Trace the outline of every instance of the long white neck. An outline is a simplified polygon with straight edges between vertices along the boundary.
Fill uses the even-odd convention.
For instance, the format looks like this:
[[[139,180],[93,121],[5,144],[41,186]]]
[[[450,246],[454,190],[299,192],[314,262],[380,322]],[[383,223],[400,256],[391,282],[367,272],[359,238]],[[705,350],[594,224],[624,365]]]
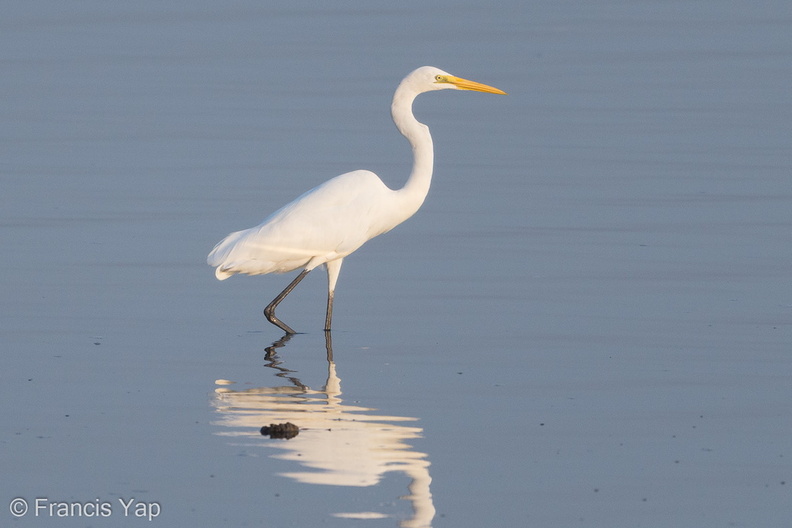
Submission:
[[[393,120],[398,130],[409,142],[413,151],[414,160],[411,173],[404,187],[397,191],[404,207],[404,211],[409,213],[405,218],[415,213],[422,204],[429,191],[432,177],[434,156],[432,138],[428,127],[416,120],[412,112],[412,103],[419,93],[409,83],[401,83],[394,94],[391,110]]]

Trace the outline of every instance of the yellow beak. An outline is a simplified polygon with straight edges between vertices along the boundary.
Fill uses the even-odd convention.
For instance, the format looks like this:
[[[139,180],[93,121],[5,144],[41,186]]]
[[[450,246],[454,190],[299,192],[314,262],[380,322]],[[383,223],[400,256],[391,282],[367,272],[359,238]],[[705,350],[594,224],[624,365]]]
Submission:
[[[467,90],[489,93],[506,95],[506,92],[494,87],[468,80],[453,76],[448,75],[446,76],[441,76],[437,78],[436,82],[441,83],[448,83],[453,85],[460,89]]]

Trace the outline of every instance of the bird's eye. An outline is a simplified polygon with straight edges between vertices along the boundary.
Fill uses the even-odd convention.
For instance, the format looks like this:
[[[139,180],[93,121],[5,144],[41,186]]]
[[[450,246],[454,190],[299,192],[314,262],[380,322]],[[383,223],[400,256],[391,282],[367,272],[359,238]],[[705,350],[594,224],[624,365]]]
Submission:
[[[441,82],[443,80],[443,76],[439,75],[437,75],[436,74],[435,79],[437,82]]]

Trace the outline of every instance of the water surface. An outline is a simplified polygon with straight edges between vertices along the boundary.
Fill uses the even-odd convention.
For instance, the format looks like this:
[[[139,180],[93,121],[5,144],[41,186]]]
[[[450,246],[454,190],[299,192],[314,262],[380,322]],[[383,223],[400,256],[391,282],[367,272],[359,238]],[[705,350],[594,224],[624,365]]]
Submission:
[[[130,525],[117,499],[162,506],[155,523],[170,526],[488,526],[496,519],[502,526],[783,526],[790,517],[792,286],[789,276],[792,246],[790,11],[783,1],[724,6],[723,2],[501,2],[495,7],[469,2],[362,2],[270,4],[239,2],[11,3],[0,22],[0,91],[6,104],[0,112],[0,238],[6,254],[0,330],[4,351],[0,378],[2,501],[112,502],[111,517],[47,519],[58,526]],[[260,311],[291,277],[238,277],[219,283],[203,259],[227,232],[255,225],[270,212],[325,179],[358,167],[374,170],[391,186],[401,185],[409,169],[409,147],[389,123],[389,99],[401,76],[426,63],[504,89],[509,97],[442,92],[417,100],[415,114],[432,128],[436,149],[436,176],[426,204],[413,219],[346,259],[337,290],[332,361],[328,361],[323,322],[325,278],[317,269],[282,306],[279,316],[303,333],[269,351],[281,336]],[[291,441],[263,437],[258,430],[273,421],[293,421],[304,428]],[[37,526],[46,522],[32,510],[16,519],[6,507],[2,525]]]

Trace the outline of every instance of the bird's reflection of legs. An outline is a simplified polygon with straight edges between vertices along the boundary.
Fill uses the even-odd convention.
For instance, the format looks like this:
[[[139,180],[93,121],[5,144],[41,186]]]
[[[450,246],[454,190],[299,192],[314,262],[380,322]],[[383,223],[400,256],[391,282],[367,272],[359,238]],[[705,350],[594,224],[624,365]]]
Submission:
[[[292,338],[294,334],[288,332],[279,339],[274,342],[269,346],[265,348],[265,359],[270,360],[277,357],[276,349],[286,346],[284,345]],[[333,362],[332,335],[331,331],[325,331],[324,333],[326,350],[326,354],[328,362]]]
[[[276,341],[269,346],[265,348],[265,359],[269,360],[272,358],[277,356],[276,349],[282,347],[292,338],[293,334],[287,332],[286,334]]]
[[[325,340],[327,359],[328,363],[333,363],[332,335],[330,330],[325,330],[324,334],[325,336]]]
[[[276,376],[287,378],[296,386],[302,389],[308,389],[298,378],[287,375],[295,371],[283,367],[277,353],[277,349],[284,347],[289,340],[293,337],[293,333],[286,332],[281,338],[275,341],[269,346],[265,348],[265,359],[269,362],[264,366],[280,371]],[[326,358],[329,365],[333,363],[332,335],[329,330],[324,332],[326,352]]]
[[[303,390],[309,389],[296,377],[288,375],[294,371],[282,366],[276,351],[276,349],[284,346],[291,338],[293,334],[287,333],[278,340],[274,342],[268,347],[265,348],[265,359],[269,362],[264,366],[280,371],[276,376],[288,379],[293,385]]]

